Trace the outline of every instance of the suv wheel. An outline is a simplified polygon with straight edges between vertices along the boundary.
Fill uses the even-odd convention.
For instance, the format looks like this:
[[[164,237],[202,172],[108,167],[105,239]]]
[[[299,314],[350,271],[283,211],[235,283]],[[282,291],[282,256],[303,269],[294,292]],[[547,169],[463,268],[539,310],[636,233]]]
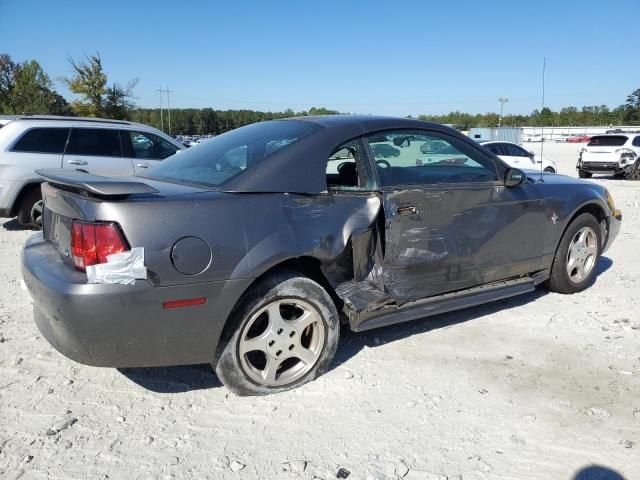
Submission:
[[[633,180],[640,180],[640,161],[636,161],[636,163],[634,167],[630,173],[626,176],[626,179]]]
[[[590,172],[585,171],[581,169],[578,170],[579,178],[591,178],[593,174]]]
[[[29,191],[21,201],[18,208],[17,217],[19,223],[24,226],[31,226],[39,228],[42,228],[42,218],[43,202],[40,188],[34,188],[30,191]]]
[[[290,390],[310,381],[326,372],[336,351],[339,337],[339,318],[335,305],[327,292],[316,282],[292,272],[284,272],[269,277],[253,286],[245,294],[230,319],[230,326],[220,340],[219,358],[214,370],[225,386],[238,395],[263,395]]]
[[[577,217],[567,228],[557,249],[552,266],[550,278],[547,285],[551,291],[567,294],[575,293],[583,290],[591,284],[595,276],[597,263],[600,255],[602,243],[600,225],[593,215],[586,213]]]

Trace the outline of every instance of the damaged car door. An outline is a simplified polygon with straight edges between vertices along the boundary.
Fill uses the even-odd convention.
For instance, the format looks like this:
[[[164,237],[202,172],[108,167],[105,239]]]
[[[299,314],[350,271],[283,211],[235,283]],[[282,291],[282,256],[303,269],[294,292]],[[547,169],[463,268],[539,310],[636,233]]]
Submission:
[[[490,156],[463,140],[436,131],[389,131],[366,136],[369,147],[384,144],[401,146],[397,157],[378,157],[375,152],[380,148],[369,148],[375,164],[382,193],[385,222],[384,286],[399,304],[526,274],[541,268],[545,220],[544,201],[534,185],[525,183],[507,188],[502,177],[505,169]],[[404,143],[403,136],[410,140]]]

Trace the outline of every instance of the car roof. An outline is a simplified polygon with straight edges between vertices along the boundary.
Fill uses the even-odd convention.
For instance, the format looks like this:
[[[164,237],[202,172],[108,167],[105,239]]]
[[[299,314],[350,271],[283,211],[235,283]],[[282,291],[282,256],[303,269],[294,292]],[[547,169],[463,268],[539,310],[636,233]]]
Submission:
[[[85,124],[89,125],[98,124],[112,126],[134,126],[138,128],[153,128],[142,124],[125,120],[118,120],[98,118],[88,117],[59,116],[47,115],[20,115],[14,117],[12,121],[23,123],[32,122],[37,123],[40,125],[64,125],[73,124],[80,125]]]
[[[57,116],[45,115],[18,115],[14,116],[4,116],[9,121],[5,122],[16,128],[15,132],[19,132],[23,131],[28,127],[89,127],[112,128],[133,129],[152,133],[168,140],[177,147],[184,148],[180,142],[163,132],[151,126],[126,120],[118,120],[87,117]]]
[[[291,192],[312,194],[327,191],[326,166],[333,149],[347,142],[372,132],[395,129],[412,130],[433,130],[454,136],[463,141],[476,145],[472,140],[449,127],[440,124],[413,119],[368,115],[330,115],[326,116],[308,116],[269,121],[271,122],[292,121],[310,122],[322,127],[313,133],[277,151],[241,174],[224,183],[223,190],[233,192],[264,192],[279,193]]]
[[[285,120],[295,120],[311,122],[322,126],[326,128],[337,129],[349,129],[355,126],[362,128],[363,133],[367,133],[375,131],[391,129],[410,129],[415,128],[420,129],[431,128],[440,130],[445,129],[454,130],[441,124],[410,118],[405,118],[374,115],[357,115],[343,114],[341,115],[330,115],[308,116],[294,117]]]

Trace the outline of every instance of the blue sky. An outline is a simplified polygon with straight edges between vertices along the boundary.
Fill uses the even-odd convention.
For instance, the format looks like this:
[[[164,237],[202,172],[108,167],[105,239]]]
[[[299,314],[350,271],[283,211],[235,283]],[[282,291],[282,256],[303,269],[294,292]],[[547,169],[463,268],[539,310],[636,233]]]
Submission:
[[[260,2],[150,1],[66,1],[0,0],[0,51],[9,53],[16,60],[37,59],[53,79],[70,74],[67,57],[81,58],[83,54],[99,51],[110,80],[122,83],[139,77],[135,92],[139,106],[159,106],[157,88],[170,86],[173,107],[247,108],[264,110],[303,109],[319,105],[345,112],[402,115],[460,110],[474,113],[499,110],[498,96],[509,97],[504,113],[527,113],[540,106],[542,58],[547,56],[546,104],[554,110],[567,105],[620,105],[635,88],[640,88],[640,40],[636,27],[640,20],[640,0],[614,1],[426,1],[264,1]],[[70,94],[56,81],[57,89],[69,98]]]

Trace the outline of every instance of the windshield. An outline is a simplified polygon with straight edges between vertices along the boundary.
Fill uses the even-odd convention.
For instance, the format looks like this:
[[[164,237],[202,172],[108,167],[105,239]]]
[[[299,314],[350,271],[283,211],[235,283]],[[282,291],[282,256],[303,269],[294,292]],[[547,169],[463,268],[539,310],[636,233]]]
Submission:
[[[278,120],[252,124],[220,135],[172,156],[151,169],[144,177],[147,178],[216,187],[249,169],[283,148],[323,128],[313,123],[295,120]]]
[[[623,146],[629,138],[625,136],[613,136],[609,135],[607,136],[596,136],[592,137],[587,146],[595,146],[610,147]]]

